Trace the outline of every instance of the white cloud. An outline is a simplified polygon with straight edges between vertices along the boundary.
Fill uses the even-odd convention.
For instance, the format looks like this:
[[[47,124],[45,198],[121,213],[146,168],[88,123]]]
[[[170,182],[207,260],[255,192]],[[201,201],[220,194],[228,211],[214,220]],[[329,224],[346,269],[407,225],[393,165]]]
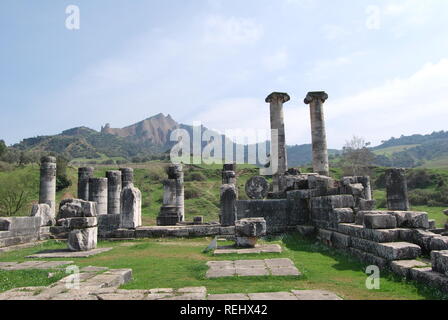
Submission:
[[[346,37],[350,35],[351,33],[349,30],[342,26],[338,25],[324,25],[322,28],[323,33],[325,38],[329,40],[339,40]]]
[[[231,17],[227,18],[220,16],[209,16],[205,22],[204,39],[207,43],[227,45],[237,45],[257,42],[263,35],[263,27],[253,19],[249,18],[243,18]]]
[[[329,100],[326,104],[327,116],[328,138],[333,146],[340,146],[347,139],[354,134],[364,137],[376,145],[382,140],[403,134],[428,133],[439,130],[447,129],[448,109],[448,59],[444,59],[435,64],[428,64],[409,77],[387,81],[384,85],[364,91],[352,96],[333,101]]]
[[[271,55],[266,56],[262,59],[262,63],[267,70],[270,71],[277,71],[283,69],[288,66],[289,62],[289,55],[288,51],[284,48],[283,48]]]

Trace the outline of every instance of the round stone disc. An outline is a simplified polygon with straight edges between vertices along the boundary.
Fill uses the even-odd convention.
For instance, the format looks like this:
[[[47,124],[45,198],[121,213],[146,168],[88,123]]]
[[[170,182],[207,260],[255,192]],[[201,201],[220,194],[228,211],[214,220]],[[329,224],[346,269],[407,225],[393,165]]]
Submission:
[[[265,178],[260,176],[255,176],[250,179],[246,182],[245,189],[247,196],[251,199],[264,199],[268,195],[269,189],[269,184]]]

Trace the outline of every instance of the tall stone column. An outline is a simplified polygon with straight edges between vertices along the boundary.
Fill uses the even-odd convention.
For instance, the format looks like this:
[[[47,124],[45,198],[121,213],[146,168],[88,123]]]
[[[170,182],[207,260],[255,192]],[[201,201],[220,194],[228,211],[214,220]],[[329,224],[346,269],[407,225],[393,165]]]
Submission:
[[[52,217],[55,217],[56,195],[56,157],[46,156],[41,158],[40,173],[40,179],[39,202],[41,204],[47,204],[50,206],[50,210]]]
[[[89,201],[97,203],[97,215],[106,215],[108,212],[108,178],[90,178],[89,183]]]
[[[388,169],[386,172],[386,182],[387,204],[387,209],[395,211],[409,211],[410,207],[408,197],[408,193],[406,175],[405,169],[401,168],[396,168],[392,169]]]
[[[120,214],[121,210],[120,211],[121,203],[122,179],[122,175],[121,171],[106,171],[106,175],[108,183],[108,189],[107,187],[108,193],[108,214]]]
[[[271,137],[271,166],[274,166],[273,183],[273,191],[276,192],[282,191],[284,187],[281,178],[287,170],[287,159],[286,146],[284,122],[283,107],[283,103],[288,102],[290,99],[289,95],[285,93],[274,92],[267,97],[265,101],[270,104]],[[277,155],[275,160],[272,157]]]
[[[94,169],[93,167],[80,167],[82,168],[78,168],[78,199],[81,199],[87,201],[89,200],[89,179],[93,177]]]
[[[123,189],[131,185],[133,185],[134,181],[134,172],[133,168],[120,168],[119,170],[121,171],[122,177],[122,187]]]
[[[322,91],[317,92],[309,92],[304,100],[305,104],[310,104],[312,143],[313,167],[314,172],[318,173],[321,175],[329,176],[329,166],[328,155],[325,126],[323,106],[324,102],[328,99],[328,94]]]
[[[183,222],[185,220],[184,199],[184,174],[182,165],[171,165],[168,170],[168,179],[172,179],[176,181],[176,200],[175,204],[178,208],[179,218],[180,216],[180,222]]]

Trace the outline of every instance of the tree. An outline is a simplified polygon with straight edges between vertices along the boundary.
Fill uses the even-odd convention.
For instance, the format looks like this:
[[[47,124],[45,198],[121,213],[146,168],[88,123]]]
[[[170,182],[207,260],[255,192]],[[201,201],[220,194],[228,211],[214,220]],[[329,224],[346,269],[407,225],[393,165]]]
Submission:
[[[6,153],[7,149],[7,147],[4,141],[2,140],[0,140],[0,157],[1,157]]]
[[[34,190],[36,190],[38,186],[37,180],[29,177],[28,175],[15,172],[3,177],[0,180],[0,215],[7,216],[13,216],[18,214],[31,202],[31,197],[35,194]]]
[[[346,142],[345,146],[343,148],[342,161],[342,165],[345,175],[352,175],[356,176],[363,175],[370,175],[370,167],[372,166],[375,156],[368,147],[370,146],[370,142],[366,142],[362,137],[353,136],[351,140]]]
[[[67,174],[67,168],[69,161],[68,159],[62,156],[58,156],[57,159],[56,180],[56,191],[60,191],[70,186],[72,182],[71,181],[68,177]]]

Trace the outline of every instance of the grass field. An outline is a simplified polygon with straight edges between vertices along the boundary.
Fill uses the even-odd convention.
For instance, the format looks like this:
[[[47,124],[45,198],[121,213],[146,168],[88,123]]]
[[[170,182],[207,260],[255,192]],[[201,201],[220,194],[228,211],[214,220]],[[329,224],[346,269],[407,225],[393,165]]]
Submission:
[[[416,144],[413,144],[415,145],[403,145],[395,146],[384,148],[373,150],[373,153],[377,155],[384,155],[389,156],[393,154],[394,153],[400,152],[420,145]]]
[[[206,286],[209,293],[249,293],[282,291],[296,289],[321,289],[333,291],[345,299],[379,299],[383,300],[408,299],[416,300],[425,299],[447,299],[435,290],[413,282],[405,281],[385,272],[381,276],[381,286],[379,290],[368,290],[365,285],[366,277],[365,266],[348,256],[295,234],[281,237],[268,242],[282,244],[283,254],[243,255],[229,255],[216,257],[202,252],[211,239],[150,239],[128,242],[100,242],[99,247],[115,247],[111,251],[93,257],[76,259],[76,264],[80,267],[92,265],[113,268],[133,268],[133,281],[121,287],[127,289],[176,288],[188,286]],[[291,258],[303,275],[299,277],[239,277],[215,279],[205,279],[206,262],[212,260],[226,260],[280,258]],[[24,261],[27,255],[46,249],[64,248],[66,244],[49,241],[41,246],[0,254],[0,261]],[[37,274],[33,271],[34,276],[25,281],[9,272],[0,273],[0,278],[9,277],[9,285],[0,285],[0,291],[10,288],[12,284],[16,286],[42,285],[45,281],[46,273]]]

